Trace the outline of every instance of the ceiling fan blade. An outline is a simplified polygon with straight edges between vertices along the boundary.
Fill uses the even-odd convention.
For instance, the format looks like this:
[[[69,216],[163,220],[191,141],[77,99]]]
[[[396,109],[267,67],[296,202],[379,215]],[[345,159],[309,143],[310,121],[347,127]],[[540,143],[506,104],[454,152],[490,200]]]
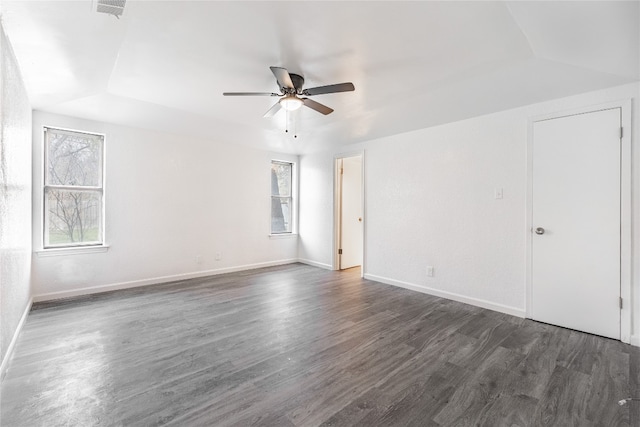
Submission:
[[[334,110],[324,105],[310,99],[306,98],[301,98],[301,99],[305,106],[306,106],[325,115],[327,115],[333,112]]]
[[[224,91],[223,96],[283,96],[281,95],[276,93],[258,92],[225,92]]]
[[[295,89],[294,85],[288,72],[285,68],[271,66],[270,68],[272,72],[281,86],[290,89]]]
[[[277,102],[262,116],[266,118],[274,116],[281,108],[281,106],[280,102]]]
[[[336,84],[316,87],[303,90],[303,94],[308,96],[322,94],[343,92],[352,91],[356,90],[352,82],[348,82],[346,83]]]

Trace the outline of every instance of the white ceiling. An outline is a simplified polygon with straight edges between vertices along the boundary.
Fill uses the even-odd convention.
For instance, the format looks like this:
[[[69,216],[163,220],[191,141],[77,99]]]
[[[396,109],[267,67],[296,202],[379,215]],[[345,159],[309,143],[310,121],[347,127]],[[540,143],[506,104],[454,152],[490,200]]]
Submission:
[[[209,138],[215,141],[239,143],[276,151],[303,153],[376,138],[556,98],[640,80],[640,1],[502,2],[400,2],[396,1],[352,2],[128,1],[121,19],[95,12],[95,1],[2,1],[2,20],[21,68],[34,109],[120,124]],[[285,132],[285,112],[269,119],[261,117],[278,98],[222,97],[224,91],[277,92],[277,86],[268,66],[280,66],[304,76],[308,87],[352,81],[356,92],[321,95],[312,98],[335,109],[328,117],[303,107],[291,121],[300,136],[295,140]]]

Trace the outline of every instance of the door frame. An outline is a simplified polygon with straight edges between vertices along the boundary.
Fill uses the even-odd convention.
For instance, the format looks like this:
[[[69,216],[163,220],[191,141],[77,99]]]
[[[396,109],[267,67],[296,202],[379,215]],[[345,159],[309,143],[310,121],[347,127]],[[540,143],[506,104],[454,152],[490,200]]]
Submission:
[[[526,317],[531,319],[532,309],[532,292],[533,270],[532,266],[533,246],[532,232],[533,204],[533,127],[536,122],[547,120],[617,108],[621,108],[621,125],[624,130],[621,140],[620,177],[620,209],[621,215],[620,242],[621,246],[620,257],[620,295],[623,300],[623,306],[620,311],[620,340],[625,343],[630,343],[631,339],[633,302],[631,298],[632,260],[632,231],[631,227],[632,215],[632,180],[631,167],[632,163],[631,140],[631,98],[612,102],[556,112],[528,118],[527,156],[527,186],[526,209],[526,292],[525,297]]]
[[[333,218],[333,234],[332,257],[332,270],[340,270],[340,259],[339,254],[341,223],[341,178],[339,168],[339,164],[342,159],[352,157],[361,157],[361,178],[361,210],[363,219],[362,230],[362,259],[360,276],[364,278],[365,266],[366,217],[365,204],[365,151],[357,151],[335,154],[333,161],[333,202],[334,207]]]

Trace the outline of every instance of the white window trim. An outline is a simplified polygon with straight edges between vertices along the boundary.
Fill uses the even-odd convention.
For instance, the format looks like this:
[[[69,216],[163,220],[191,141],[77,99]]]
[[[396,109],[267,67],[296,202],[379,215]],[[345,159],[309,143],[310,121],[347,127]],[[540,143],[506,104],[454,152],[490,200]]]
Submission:
[[[269,164],[270,168],[273,162],[277,162],[291,164],[292,167],[291,176],[292,181],[291,186],[291,232],[275,233],[271,233],[271,215],[269,218],[269,228],[270,232],[268,236],[271,239],[276,239],[297,238],[298,234],[298,170],[296,161],[285,159],[271,158]],[[271,204],[273,196],[270,189],[269,196],[270,216],[271,214]],[[271,183],[270,179],[268,183]]]
[[[107,252],[110,246],[106,243],[106,223],[105,219],[106,215],[105,203],[106,185],[106,173],[107,139],[106,134],[98,132],[67,128],[58,126],[43,125],[42,130],[41,160],[40,171],[42,175],[40,189],[41,193],[40,197],[41,207],[40,232],[40,248],[34,251],[38,257],[71,255]],[[102,147],[102,187],[85,187],[90,190],[101,188],[101,221],[102,237],[101,242],[67,245],[45,246],[46,198],[46,188],[73,188],[77,189],[77,187],[46,185],[47,173],[47,169],[48,147],[46,139],[46,132],[48,129],[79,133],[102,137],[103,142]]]
[[[283,233],[273,234],[269,234],[269,238],[273,240],[274,239],[284,239],[297,238],[299,234],[291,232],[289,233]]]
[[[40,250],[35,251],[38,257],[48,257],[57,256],[78,255],[83,254],[102,253],[107,252],[111,246],[104,244],[100,245],[89,245],[83,246],[61,247],[53,247],[47,248]]]

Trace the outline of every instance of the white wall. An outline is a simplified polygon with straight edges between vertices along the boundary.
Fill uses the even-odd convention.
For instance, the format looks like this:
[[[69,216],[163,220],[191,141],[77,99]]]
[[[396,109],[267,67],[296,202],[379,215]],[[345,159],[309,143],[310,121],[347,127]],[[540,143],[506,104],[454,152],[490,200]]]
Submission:
[[[270,239],[270,162],[272,158],[297,161],[297,157],[267,152],[240,146],[149,131],[55,115],[36,111],[33,116],[34,195],[33,200],[33,246],[37,250],[42,248],[42,127],[47,126],[106,133],[105,193],[106,197],[106,241],[110,250],[102,253],[48,256],[38,253],[33,260],[33,289],[35,301],[217,273],[294,261],[297,256],[297,238]],[[203,259],[199,265],[195,260],[199,255]],[[214,259],[219,251],[222,260]]]
[[[11,47],[0,23],[0,262],[0,362],[0,376],[4,373],[16,338],[30,305],[31,230],[31,109],[15,58]]]
[[[333,223],[333,193],[334,179],[333,175],[334,161],[333,152],[323,152],[314,155],[304,156],[300,158],[299,178],[300,182],[299,191],[299,257],[301,261],[321,267],[330,269],[332,265]]]
[[[365,149],[365,277],[432,293],[523,316],[525,311],[526,267],[527,124],[530,117],[625,99],[633,98],[633,117],[634,271],[632,288],[634,307],[632,339],[640,346],[640,262],[638,252],[640,245],[640,151],[637,104],[640,97],[640,84],[632,84],[506,111],[440,126],[397,135],[361,144],[352,149]],[[301,202],[300,257],[322,264],[331,264],[333,207],[332,200],[332,176],[334,151],[301,156]],[[435,266],[435,277],[426,277],[426,265]],[[494,190],[503,187],[504,199],[494,199]]]
[[[517,309],[524,309],[523,288],[512,285],[525,282],[524,245],[526,172],[525,141],[519,140],[518,134],[526,135],[526,121],[505,120],[504,116],[493,115],[378,141],[369,145],[366,152],[366,183],[367,189],[366,216],[367,248],[365,257],[366,273],[384,281],[395,280],[428,287]],[[503,188],[504,199],[494,200],[495,187]],[[426,277],[426,265],[434,266],[434,277]]]

